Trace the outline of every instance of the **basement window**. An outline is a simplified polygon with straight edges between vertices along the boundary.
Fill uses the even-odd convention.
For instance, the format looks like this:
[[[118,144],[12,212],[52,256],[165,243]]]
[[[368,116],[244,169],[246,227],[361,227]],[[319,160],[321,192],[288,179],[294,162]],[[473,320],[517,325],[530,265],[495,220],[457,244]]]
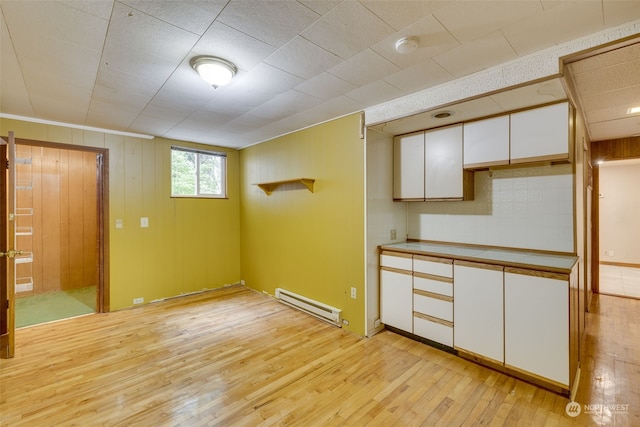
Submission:
[[[171,197],[211,198],[227,198],[226,183],[226,153],[198,150],[183,147],[171,146]]]

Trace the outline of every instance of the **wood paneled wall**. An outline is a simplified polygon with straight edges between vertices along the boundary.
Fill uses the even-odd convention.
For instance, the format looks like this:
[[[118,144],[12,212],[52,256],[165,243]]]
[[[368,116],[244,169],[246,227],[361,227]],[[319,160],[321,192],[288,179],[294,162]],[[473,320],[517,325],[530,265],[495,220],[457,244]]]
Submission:
[[[18,236],[19,249],[33,252],[33,264],[18,264],[17,277],[33,276],[33,294],[61,290],[66,290],[98,285],[98,244],[96,153],[45,147],[18,145],[17,150],[17,158],[31,158],[31,164],[18,164],[16,168],[18,183],[31,183],[31,190],[22,189],[16,192],[16,207],[21,208],[33,208],[33,216],[19,216],[17,226],[31,226],[33,230],[32,236]]]
[[[610,140],[591,142],[591,159],[595,162],[601,161],[618,160],[636,158],[640,158],[640,137],[630,137]]]

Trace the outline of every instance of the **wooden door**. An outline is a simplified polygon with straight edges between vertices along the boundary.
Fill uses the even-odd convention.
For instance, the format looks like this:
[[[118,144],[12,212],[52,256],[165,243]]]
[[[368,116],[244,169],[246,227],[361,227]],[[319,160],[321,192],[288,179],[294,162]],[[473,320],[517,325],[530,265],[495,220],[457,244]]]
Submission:
[[[0,358],[10,358],[14,356],[15,340],[15,258],[16,253],[15,246],[15,223],[14,219],[15,205],[15,145],[13,132],[9,132],[7,141],[2,140],[0,151],[0,158],[5,165],[5,172],[0,174],[0,187],[5,191],[1,191],[0,214],[0,275],[2,279],[0,285],[0,338]]]

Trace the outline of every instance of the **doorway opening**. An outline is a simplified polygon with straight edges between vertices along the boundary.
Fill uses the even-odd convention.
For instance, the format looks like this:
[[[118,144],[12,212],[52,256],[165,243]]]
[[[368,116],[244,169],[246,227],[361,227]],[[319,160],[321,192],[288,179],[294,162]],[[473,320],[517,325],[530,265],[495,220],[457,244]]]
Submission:
[[[638,243],[640,239],[640,220],[637,214],[640,209],[640,193],[634,188],[633,183],[640,182],[640,159],[603,161],[599,166],[598,180],[599,220],[599,244],[600,252],[599,275],[599,292],[604,294],[634,298],[640,298],[640,247]]]
[[[104,270],[104,225],[106,174],[104,173],[106,150],[26,140],[16,139],[16,210],[15,214],[16,246],[24,252],[16,258],[15,313],[15,327],[19,328],[104,311],[108,304],[106,300]]]

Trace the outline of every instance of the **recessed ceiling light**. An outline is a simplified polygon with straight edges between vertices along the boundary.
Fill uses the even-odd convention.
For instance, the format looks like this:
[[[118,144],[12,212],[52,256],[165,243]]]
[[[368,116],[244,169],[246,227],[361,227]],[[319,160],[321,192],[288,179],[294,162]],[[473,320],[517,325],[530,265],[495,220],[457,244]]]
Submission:
[[[209,56],[200,56],[192,59],[190,64],[203,80],[215,88],[228,84],[237,72],[236,66],[230,62],[220,58]]]
[[[397,52],[403,54],[407,54],[413,52],[418,46],[418,39],[414,37],[403,37],[396,42],[395,48]]]
[[[442,119],[447,118],[456,113],[452,111],[439,111],[432,114],[432,117],[438,119]]]
[[[627,114],[631,114],[640,113],[640,106],[635,106],[637,107],[632,107],[628,108],[627,113]]]

